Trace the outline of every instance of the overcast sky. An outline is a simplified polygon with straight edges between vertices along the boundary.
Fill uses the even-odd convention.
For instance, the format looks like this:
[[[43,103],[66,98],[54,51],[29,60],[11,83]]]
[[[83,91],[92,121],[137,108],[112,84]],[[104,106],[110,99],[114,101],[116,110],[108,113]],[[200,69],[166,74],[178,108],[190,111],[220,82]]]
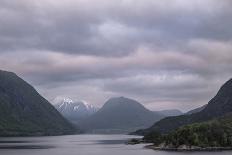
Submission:
[[[0,0],[0,69],[12,71],[30,83],[47,99],[52,102],[58,97],[69,97],[75,100],[84,100],[99,107],[110,97],[123,96],[132,98],[137,100],[150,109],[155,110],[175,108],[185,111],[207,103],[215,94],[221,85],[232,77],[232,0],[226,0]]]

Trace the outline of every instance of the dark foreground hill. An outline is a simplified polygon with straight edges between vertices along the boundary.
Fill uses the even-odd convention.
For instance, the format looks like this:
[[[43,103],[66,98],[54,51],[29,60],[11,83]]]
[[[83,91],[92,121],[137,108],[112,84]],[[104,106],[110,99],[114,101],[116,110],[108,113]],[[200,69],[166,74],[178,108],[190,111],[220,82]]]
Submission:
[[[150,126],[155,122],[165,117],[159,113],[155,113],[147,109],[137,101],[123,97],[119,97],[117,98],[112,98],[108,100],[100,110],[86,119],[81,123],[79,124],[81,128],[88,132],[95,133],[126,133],[137,130],[137,129],[142,128],[146,128]]]
[[[169,150],[210,150],[215,150],[232,149],[232,114],[230,113],[223,116],[213,120],[205,122],[192,124],[181,127],[174,131],[166,135],[158,134],[157,132],[153,132],[146,135],[144,138],[147,142],[152,142],[158,149]]]
[[[228,81],[220,88],[220,89],[214,98],[210,100],[206,107],[202,110],[199,112],[188,115],[184,115],[172,117],[168,117],[161,120],[156,123],[151,127],[147,129],[143,130],[140,130],[135,133],[140,134],[144,134],[155,131],[157,132],[164,133],[168,133],[182,126],[194,123],[197,123],[206,121],[214,119],[222,116],[228,113],[232,112],[232,79]]]
[[[45,99],[30,85],[13,73],[4,71],[0,71],[0,136],[22,136],[33,135],[31,136],[38,135],[53,135],[68,134],[76,132],[76,130],[66,119],[62,117],[60,113]]]

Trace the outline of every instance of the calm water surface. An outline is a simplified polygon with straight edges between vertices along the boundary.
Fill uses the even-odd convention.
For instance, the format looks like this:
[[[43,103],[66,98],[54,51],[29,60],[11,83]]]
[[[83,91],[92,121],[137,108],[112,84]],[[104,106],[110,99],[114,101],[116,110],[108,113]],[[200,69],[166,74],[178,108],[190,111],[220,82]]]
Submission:
[[[187,153],[181,152],[173,152],[155,151],[148,149],[144,148],[144,145],[125,145],[126,141],[131,138],[137,138],[139,137],[124,135],[73,135],[69,136],[65,136],[45,137],[31,137],[9,138],[0,138],[0,155],[183,155],[187,154],[196,155],[231,155],[232,152],[228,151],[220,152],[191,152]]]

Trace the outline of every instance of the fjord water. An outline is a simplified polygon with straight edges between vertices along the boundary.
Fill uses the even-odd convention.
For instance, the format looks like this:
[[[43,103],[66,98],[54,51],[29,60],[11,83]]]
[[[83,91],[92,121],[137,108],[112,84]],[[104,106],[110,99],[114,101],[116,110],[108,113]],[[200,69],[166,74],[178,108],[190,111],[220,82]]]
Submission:
[[[231,151],[217,152],[174,152],[156,151],[144,148],[144,144],[134,145],[125,145],[125,143],[128,139],[135,138],[139,138],[135,136],[123,135],[70,135],[68,136],[41,137],[24,137],[0,138],[0,155],[178,155],[182,154],[183,155],[187,154],[200,155],[231,155]]]

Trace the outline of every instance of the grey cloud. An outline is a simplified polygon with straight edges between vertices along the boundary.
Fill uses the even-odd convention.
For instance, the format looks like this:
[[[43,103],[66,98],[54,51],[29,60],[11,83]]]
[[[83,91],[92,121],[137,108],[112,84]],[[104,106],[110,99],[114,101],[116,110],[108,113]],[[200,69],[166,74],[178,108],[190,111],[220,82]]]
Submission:
[[[166,109],[175,106],[186,110],[206,103],[216,92],[220,85],[231,77],[232,69],[231,41],[232,41],[231,1],[227,0],[207,0],[203,1],[197,0],[166,0],[152,1],[148,0],[138,1],[117,1],[99,0],[95,2],[88,0],[69,0],[65,1],[47,0],[20,0],[1,0],[0,5],[0,69],[14,71],[31,83],[47,98],[51,100],[58,96],[68,96],[83,99],[101,106],[105,100],[112,96],[125,96],[132,97],[142,102],[147,106]],[[162,75],[166,77],[160,79]]]
[[[95,56],[76,56],[65,54],[61,54],[47,51],[39,52],[40,51],[28,52],[8,53],[2,54],[0,65],[7,67],[22,73],[25,75],[34,76],[38,78],[40,77],[46,81],[47,79],[47,83],[54,82],[66,81],[70,80],[93,79],[93,78],[98,79],[117,78],[130,75],[131,74],[136,74],[144,72],[152,72],[162,70],[180,70],[187,69],[192,70],[195,68],[199,68],[200,64],[204,65],[204,62],[200,59],[191,55],[181,53],[173,51],[156,51],[155,53],[150,49],[142,48],[135,53],[121,57],[116,57],[112,58]],[[10,65],[8,62],[9,59],[13,60]],[[16,53],[17,57],[13,57]]]
[[[142,2],[116,1],[108,2],[104,0],[100,0],[98,4],[94,4],[89,1],[84,2],[80,1],[56,2],[51,0],[47,1],[31,1],[25,0],[21,2],[14,1],[1,1],[1,23],[3,23],[0,29],[1,36],[0,41],[1,47],[1,51],[11,51],[19,48],[26,49],[37,49],[62,52],[82,54],[107,55],[121,55],[132,52],[142,45],[158,45],[165,48],[167,44],[175,46],[195,37],[220,39],[224,37],[230,40],[231,32],[230,28],[232,23],[229,19],[230,9],[226,0],[216,3],[215,1],[195,2],[173,1],[175,2],[165,1],[158,1],[154,2],[146,0]],[[117,35],[118,32],[125,33],[131,30],[131,33]],[[207,4],[207,9],[203,6]],[[115,30],[115,33],[110,33]]]

